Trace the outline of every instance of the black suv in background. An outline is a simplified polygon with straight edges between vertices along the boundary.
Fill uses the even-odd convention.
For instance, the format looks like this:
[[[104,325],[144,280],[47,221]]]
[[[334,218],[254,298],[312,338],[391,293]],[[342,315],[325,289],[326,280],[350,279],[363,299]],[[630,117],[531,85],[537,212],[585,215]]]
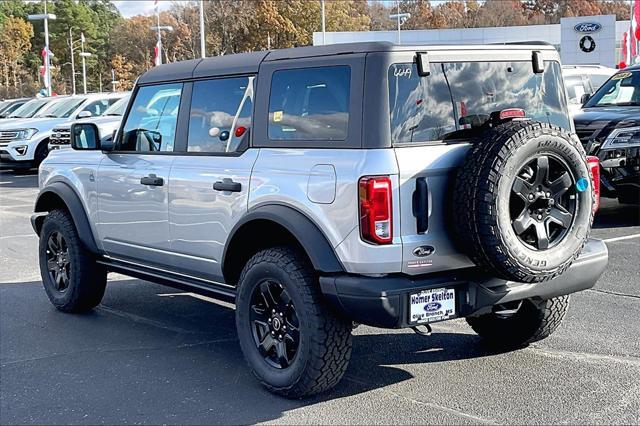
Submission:
[[[574,117],[576,132],[585,147],[588,155],[598,155],[601,166],[601,195],[605,197],[616,198],[622,203],[640,204],[640,64],[620,71],[614,75],[584,103],[582,112]]]

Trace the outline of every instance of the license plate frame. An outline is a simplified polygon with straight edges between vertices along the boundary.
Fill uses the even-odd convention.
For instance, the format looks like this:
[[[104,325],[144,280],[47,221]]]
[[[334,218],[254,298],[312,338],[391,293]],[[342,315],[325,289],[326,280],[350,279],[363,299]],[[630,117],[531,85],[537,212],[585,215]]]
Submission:
[[[442,288],[427,289],[409,293],[408,298],[408,306],[409,324],[419,324],[439,322],[455,318],[457,317],[457,306],[456,289],[451,287],[440,287]]]

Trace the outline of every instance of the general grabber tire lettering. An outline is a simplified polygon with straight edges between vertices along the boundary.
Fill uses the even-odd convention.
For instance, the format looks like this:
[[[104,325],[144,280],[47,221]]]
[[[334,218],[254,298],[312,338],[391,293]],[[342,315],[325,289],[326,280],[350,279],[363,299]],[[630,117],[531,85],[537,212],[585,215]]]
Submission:
[[[294,249],[286,247],[276,247],[259,252],[250,259],[241,273],[236,301],[236,322],[239,340],[245,358],[256,377],[270,391],[289,398],[300,398],[325,391],[336,385],[345,373],[350,358],[352,345],[351,322],[336,315],[323,302],[314,270],[307,259]]]
[[[593,219],[594,192],[584,150],[579,142],[560,128],[549,124],[530,121],[512,121],[491,129],[475,140],[456,176],[453,208],[456,233],[461,247],[476,264],[492,275],[519,282],[539,282],[548,280],[563,273],[579,255],[588,237]]]
[[[531,301],[525,299],[517,312],[510,316],[502,316],[496,313],[490,313],[475,317],[466,318],[467,322],[477,334],[483,338],[490,346],[507,348],[520,347],[547,338],[559,327],[568,309],[570,296],[566,295],[544,301],[539,304],[535,304]]]
[[[51,302],[58,309],[65,312],[79,313],[90,310],[99,304],[105,292],[107,272],[103,266],[97,264],[92,254],[88,252],[81,242],[73,221],[66,210],[59,209],[51,212],[45,217],[40,234],[39,247],[39,262],[42,279],[45,291]]]

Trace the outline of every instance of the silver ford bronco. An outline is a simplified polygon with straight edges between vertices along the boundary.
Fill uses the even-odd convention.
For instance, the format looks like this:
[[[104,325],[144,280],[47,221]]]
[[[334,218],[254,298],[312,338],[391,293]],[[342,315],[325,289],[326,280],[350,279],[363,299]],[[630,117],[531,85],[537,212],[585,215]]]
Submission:
[[[478,46],[399,46],[387,43],[358,43],[257,52],[173,63],[153,68],[138,79],[119,131],[110,139],[91,123],[74,124],[71,130],[72,150],[54,150],[40,167],[40,190],[31,224],[40,237],[39,256],[44,289],[54,306],[64,312],[84,312],[100,304],[111,271],[235,302],[238,338],[246,360],[258,380],[272,392],[296,399],[332,388],[341,380],[351,356],[353,323],[389,328],[411,328],[425,335],[433,322],[462,318],[490,344],[516,348],[549,336],[559,325],[568,308],[569,294],[594,286],[609,259],[604,242],[588,238],[598,199],[598,159],[587,159],[568,114],[558,54],[554,48],[540,43]]]

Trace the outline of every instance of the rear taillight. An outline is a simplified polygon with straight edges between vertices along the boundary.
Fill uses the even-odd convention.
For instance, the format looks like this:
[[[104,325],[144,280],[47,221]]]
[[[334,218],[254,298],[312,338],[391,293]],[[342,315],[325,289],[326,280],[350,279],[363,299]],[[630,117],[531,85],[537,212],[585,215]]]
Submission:
[[[392,190],[391,179],[388,177],[362,177],[359,182],[359,205],[361,236],[363,240],[375,244],[388,244],[392,242]]]
[[[599,158],[595,156],[587,156],[587,161],[591,176],[592,182],[594,188],[595,196],[593,207],[594,214],[599,209],[600,199],[600,171]]]

